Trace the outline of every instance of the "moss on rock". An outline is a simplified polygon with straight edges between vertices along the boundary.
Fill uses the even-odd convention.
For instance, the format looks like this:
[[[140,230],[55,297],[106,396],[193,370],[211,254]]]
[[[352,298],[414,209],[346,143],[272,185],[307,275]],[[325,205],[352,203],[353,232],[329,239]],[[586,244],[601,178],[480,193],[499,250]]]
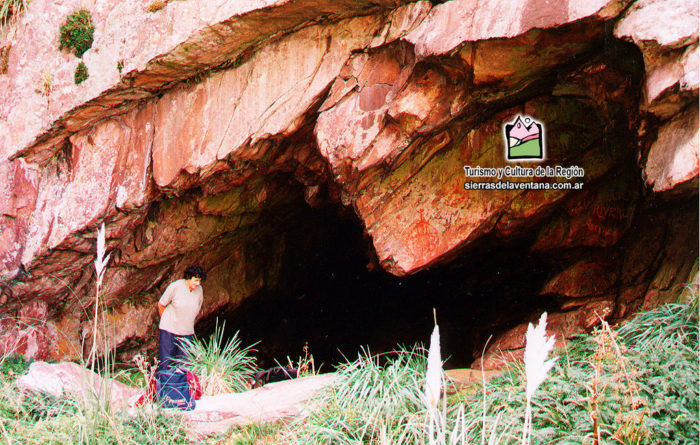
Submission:
[[[86,80],[89,76],[86,65],[81,61],[76,68],[74,77],[74,81],[77,86],[79,84]]]
[[[89,11],[85,9],[80,9],[69,16],[60,28],[59,50],[65,49],[72,50],[77,57],[80,57],[92,46],[94,33],[94,26],[91,19],[91,15]]]

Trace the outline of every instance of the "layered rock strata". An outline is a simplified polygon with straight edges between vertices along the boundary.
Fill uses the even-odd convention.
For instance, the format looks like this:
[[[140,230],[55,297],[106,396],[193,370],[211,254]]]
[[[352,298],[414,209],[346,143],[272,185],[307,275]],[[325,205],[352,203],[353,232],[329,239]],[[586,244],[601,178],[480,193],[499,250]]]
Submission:
[[[153,345],[156,295],[189,263],[200,262],[210,271],[202,317],[236,307],[247,297],[276,285],[286,244],[278,230],[296,206],[338,203],[352,209],[366,229],[378,267],[398,276],[449,263],[487,235],[504,241],[531,236],[531,251],[553,256],[558,264],[539,294],[556,296],[562,304],[552,318],[562,338],[590,327],[599,318],[621,318],[636,309],[672,299],[697,270],[698,86],[698,5],[672,0],[546,2],[506,0],[484,4],[471,0],[454,0],[443,3],[392,1],[331,1],[170,2],[161,11],[147,12],[149,2],[68,1],[58,5],[34,0],[0,42],[8,69],[0,78],[0,304],[2,331],[0,349],[39,358],[78,358],[94,339],[91,319],[96,292],[92,268],[95,229],[105,222],[112,259],[102,286],[100,303],[110,347],[137,349]],[[57,50],[57,30],[65,16],[82,6],[92,11],[96,31],[93,46],[82,58],[91,76],[78,86],[72,82],[77,57]],[[546,159],[541,162],[507,163],[503,125],[518,115],[531,115],[545,124]],[[465,166],[571,169],[560,175],[519,174],[505,179],[514,184],[535,183],[549,190],[466,190]],[[520,349],[516,327],[495,341],[491,352]],[[475,181],[496,183],[499,179],[486,176]],[[572,167],[586,174],[571,178]]]

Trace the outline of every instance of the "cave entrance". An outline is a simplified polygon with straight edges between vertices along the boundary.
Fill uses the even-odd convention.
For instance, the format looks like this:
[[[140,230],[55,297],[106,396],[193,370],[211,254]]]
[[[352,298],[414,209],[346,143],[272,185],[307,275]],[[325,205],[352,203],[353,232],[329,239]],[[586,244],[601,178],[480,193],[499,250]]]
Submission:
[[[548,273],[546,265],[528,255],[529,240],[521,240],[507,244],[486,240],[465,252],[447,265],[432,268],[407,277],[396,277],[377,267],[369,267],[373,250],[360,222],[351,211],[331,205],[313,209],[302,203],[284,217],[279,230],[287,239],[278,286],[248,298],[238,307],[211,316],[199,322],[196,331],[205,337],[214,330],[215,318],[226,323],[226,337],[238,331],[243,345],[259,342],[256,346],[261,366],[268,367],[287,363],[287,356],[296,363],[306,344],[317,368],[322,363],[325,371],[348,359],[353,360],[364,347],[374,354],[395,350],[401,345],[409,347],[417,343],[428,344],[433,325],[433,307],[441,329],[442,351],[449,367],[466,367],[479,355],[488,337],[521,322],[526,315],[553,306],[551,298],[536,295]]]

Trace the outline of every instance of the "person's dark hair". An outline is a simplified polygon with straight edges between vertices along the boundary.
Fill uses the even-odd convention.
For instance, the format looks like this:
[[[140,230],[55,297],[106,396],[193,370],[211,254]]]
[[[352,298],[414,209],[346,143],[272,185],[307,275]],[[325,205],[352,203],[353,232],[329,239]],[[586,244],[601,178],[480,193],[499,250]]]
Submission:
[[[187,267],[184,272],[184,279],[189,279],[193,277],[199,277],[203,282],[206,278],[206,273],[202,267],[198,264],[194,264]]]

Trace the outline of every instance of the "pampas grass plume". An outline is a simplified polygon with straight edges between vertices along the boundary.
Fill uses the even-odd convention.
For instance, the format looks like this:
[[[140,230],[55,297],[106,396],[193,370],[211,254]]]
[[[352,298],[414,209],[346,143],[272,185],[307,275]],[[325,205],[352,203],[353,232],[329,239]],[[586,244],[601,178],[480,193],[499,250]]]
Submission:
[[[556,357],[549,360],[545,360],[554,347],[555,340],[555,336],[547,337],[546,332],[546,321],[547,315],[545,311],[540,317],[539,324],[535,327],[530,323],[527,330],[526,337],[526,344],[524,358],[526,381],[526,413],[524,426],[522,443],[527,445],[530,441],[530,436],[532,420],[531,405],[531,401],[535,392],[544,380],[556,361]]]
[[[103,277],[106,270],[106,266],[109,260],[111,253],[105,256],[105,226],[103,222],[100,228],[97,233],[97,255],[95,261],[94,261],[97,277],[98,287],[102,282]]]
[[[425,390],[425,402],[427,406],[427,410],[429,426],[429,445],[436,445],[435,431],[439,424],[439,414],[437,408],[440,399],[442,380],[442,365],[440,347],[440,341],[439,328],[436,322],[432,333],[427,362]]]
[[[530,399],[544,380],[556,361],[556,357],[549,360],[545,360],[554,347],[555,340],[555,336],[546,337],[546,319],[547,315],[545,311],[541,316],[539,323],[536,328],[530,323],[527,330],[526,337],[526,345],[524,358],[527,383],[526,395]]]
[[[430,409],[435,409],[439,402],[441,391],[441,380],[442,365],[440,347],[440,337],[438,325],[435,325],[434,329],[431,335],[430,348],[429,346],[427,369],[426,376],[425,393],[427,404]]]
[[[92,345],[89,356],[88,361],[91,362],[91,367],[94,372],[94,361],[97,352],[96,347],[98,331],[98,320],[100,297],[100,289],[107,264],[112,253],[105,255],[106,245],[105,228],[104,222],[100,228],[98,229],[96,242],[97,254],[94,262],[96,274],[96,289],[94,315],[93,322]]]

